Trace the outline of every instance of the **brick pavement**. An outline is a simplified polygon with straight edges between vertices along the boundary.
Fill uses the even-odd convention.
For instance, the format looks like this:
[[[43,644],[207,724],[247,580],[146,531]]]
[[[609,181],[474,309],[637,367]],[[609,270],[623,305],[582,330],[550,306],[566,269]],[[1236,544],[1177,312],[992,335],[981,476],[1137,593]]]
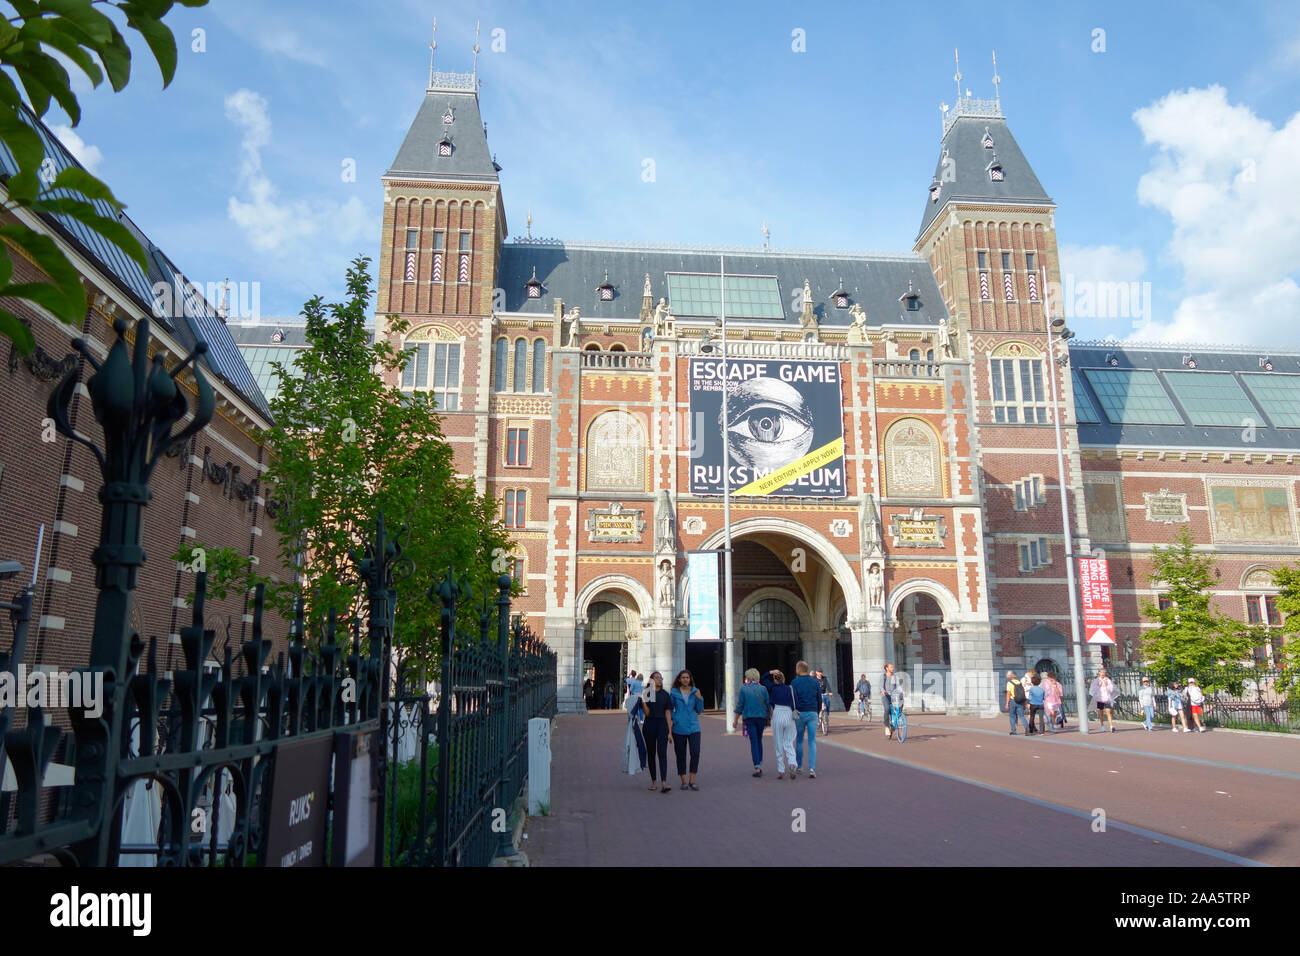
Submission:
[[[878,722],[867,729],[849,717],[837,717],[830,738],[819,738],[818,780],[777,781],[769,731],[765,738],[765,776],[750,777],[747,740],[723,734],[721,717],[705,716],[699,792],[650,793],[646,775],[629,776],[618,771],[625,725],[619,714],[560,716],[554,738],[552,816],[529,819],[527,848],[534,865],[631,865],[643,861],[720,865],[995,865],[1215,866],[1243,862],[1293,863],[1300,855],[1300,811],[1293,768],[1298,742],[1229,734],[1163,735],[1137,730],[1084,738],[1081,746],[1067,739],[1008,738],[1005,721],[917,716],[907,744],[885,741]],[[1107,832],[1093,833],[1091,811],[1100,806],[1108,816]],[[1193,762],[1158,756],[1182,756],[1199,744]],[[804,833],[793,830],[800,811],[806,823]]]

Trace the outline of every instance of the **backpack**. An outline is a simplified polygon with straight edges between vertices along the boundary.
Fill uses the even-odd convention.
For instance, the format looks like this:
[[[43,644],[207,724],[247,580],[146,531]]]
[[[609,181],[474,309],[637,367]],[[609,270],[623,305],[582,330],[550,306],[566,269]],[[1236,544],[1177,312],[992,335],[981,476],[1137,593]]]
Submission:
[[[1017,679],[1013,684],[1013,698],[1015,703],[1023,705],[1026,701],[1025,690],[1024,692],[1023,684]]]

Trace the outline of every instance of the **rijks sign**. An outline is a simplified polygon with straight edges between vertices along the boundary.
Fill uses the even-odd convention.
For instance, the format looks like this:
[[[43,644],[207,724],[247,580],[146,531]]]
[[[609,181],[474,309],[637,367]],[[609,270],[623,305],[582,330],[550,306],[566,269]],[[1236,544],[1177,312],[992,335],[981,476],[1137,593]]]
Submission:
[[[1087,644],[1116,644],[1112,608],[1112,600],[1106,560],[1094,558],[1079,558],[1083,611],[1083,618]]]

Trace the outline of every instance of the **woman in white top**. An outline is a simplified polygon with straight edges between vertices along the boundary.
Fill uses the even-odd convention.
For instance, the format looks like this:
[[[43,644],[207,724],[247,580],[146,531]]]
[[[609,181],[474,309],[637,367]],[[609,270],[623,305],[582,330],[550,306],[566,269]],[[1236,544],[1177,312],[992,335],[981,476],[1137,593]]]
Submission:
[[[1113,710],[1115,691],[1115,686],[1109,677],[1106,670],[1102,667],[1090,688],[1090,696],[1094,699],[1103,728],[1108,721],[1110,732],[1114,733]]]

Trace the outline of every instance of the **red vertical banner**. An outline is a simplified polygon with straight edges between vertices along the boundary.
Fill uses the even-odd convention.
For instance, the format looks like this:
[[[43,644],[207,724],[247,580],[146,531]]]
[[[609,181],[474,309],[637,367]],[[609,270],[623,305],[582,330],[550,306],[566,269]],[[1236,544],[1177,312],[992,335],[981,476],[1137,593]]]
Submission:
[[[1116,644],[1111,592],[1106,560],[1091,558],[1079,558],[1080,580],[1082,599],[1084,630],[1087,644]]]

